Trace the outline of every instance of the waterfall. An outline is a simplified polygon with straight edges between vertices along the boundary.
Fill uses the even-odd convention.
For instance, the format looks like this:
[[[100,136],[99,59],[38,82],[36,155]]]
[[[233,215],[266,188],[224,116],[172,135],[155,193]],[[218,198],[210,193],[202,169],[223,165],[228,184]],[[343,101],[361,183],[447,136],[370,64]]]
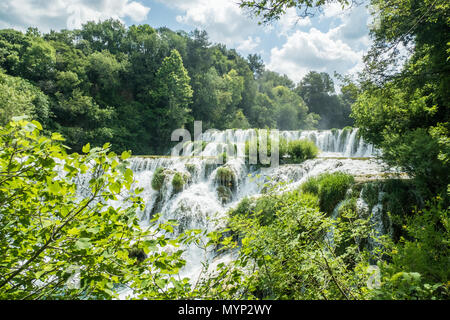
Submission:
[[[371,157],[375,156],[380,152],[371,145],[365,142],[363,138],[359,136],[359,128],[343,128],[345,129],[321,130],[289,131],[280,131],[280,136],[289,141],[301,139],[307,139],[313,141],[321,151],[321,156],[338,157]],[[236,145],[238,155],[244,155],[243,150],[246,141],[250,141],[258,133],[253,129],[244,130],[238,129],[230,129],[223,131],[213,130],[209,130],[201,135],[200,139],[205,142],[205,146],[202,146],[202,150],[199,156],[215,156],[226,150],[225,148],[230,145]],[[194,142],[188,142],[185,147],[185,151],[183,155],[192,157],[195,153]]]
[[[130,159],[130,167],[133,171],[135,180],[134,187],[144,188],[141,196],[145,202],[145,209],[140,214],[142,226],[146,226],[153,215],[159,212],[161,221],[172,219],[178,220],[179,226],[175,230],[176,235],[188,229],[201,229],[210,232],[224,226],[227,211],[236,206],[245,196],[260,196],[264,183],[285,182],[284,192],[297,188],[310,177],[326,172],[344,172],[355,175],[379,174],[383,173],[383,166],[373,158],[377,151],[358,136],[358,129],[341,129],[343,130],[280,131],[280,136],[289,141],[300,139],[308,139],[316,143],[321,151],[318,158],[305,161],[301,164],[285,165],[273,168],[261,168],[256,171],[247,165],[242,157],[231,157],[225,164],[216,164],[215,157],[223,152],[225,146],[236,145],[238,155],[242,155],[245,142],[255,137],[255,130],[239,130],[209,131],[201,135],[201,139],[206,142],[201,144],[202,152],[195,157],[194,143],[188,142],[185,146],[185,151],[181,157],[165,157],[137,156]],[[183,276],[196,279],[201,270],[204,253],[198,248],[194,246],[185,249],[183,256],[187,262],[186,266],[182,271]],[[152,189],[152,180],[158,168],[163,168],[165,178],[160,191]],[[180,190],[175,190],[171,183],[175,173],[184,176],[185,183]],[[212,250],[206,258],[212,261],[217,258]],[[231,257],[221,256],[220,259],[231,259]],[[124,298],[127,293],[120,296]]]

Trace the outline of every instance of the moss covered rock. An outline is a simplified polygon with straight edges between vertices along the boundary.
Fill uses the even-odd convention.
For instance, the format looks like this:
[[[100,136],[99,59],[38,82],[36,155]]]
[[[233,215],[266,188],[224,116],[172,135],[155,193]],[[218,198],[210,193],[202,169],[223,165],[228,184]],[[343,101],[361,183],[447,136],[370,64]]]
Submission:
[[[236,188],[237,180],[236,182],[236,177],[233,171],[228,167],[224,166],[217,169],[215,178],[216,182],[219,186],[229,187],[232,191]]]
[[[152,179],[151,185],[153,189],[157,191],[161,190],[162,186],[163,186],[166,175],[165,169],[161,167],[158,167],[155,171],[155,172]]]
[[[196,173],[197,168],[195,164],[187,163],[185,165],[186,170],[192,175]]]
[[[217,191],[218,197],[219,199],[222,203],[223,204],[230,202],[232,198],[232,192],[230,188],[225,186],[219,186],[216,191]]]
[[[182,191],[184,186],[187,181],[186,177],[181,174],[177,172],[178,173],[175,173],[172,179],[172,183],[173,191],[176,193]]]

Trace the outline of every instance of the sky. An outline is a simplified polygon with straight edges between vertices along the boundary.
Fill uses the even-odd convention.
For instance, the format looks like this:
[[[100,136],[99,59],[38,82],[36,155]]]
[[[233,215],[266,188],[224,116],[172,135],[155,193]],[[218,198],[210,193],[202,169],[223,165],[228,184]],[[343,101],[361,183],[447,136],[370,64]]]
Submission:
[[[370,45],[368,30],[370,16],[365,5],[342,9],[339,5],[328,5],[321,14],[302,19],[297,16],[295,9],[290,9],[278,22],[268,25],[259,25],[258,20],[239,7],[236,0],[1,0],[0,5],[0,29],[13,28],[24,31],[30,26],[37,27],[43,32],[55,30],[80,28],[82,24],[88,21],[99,21],[111,18],[119,19],[128,26],[135,24],[148,24],[155,28],[166,26],[174,31],[181,30],[189,32],[197,28],[207,31],[211,41],[225,44],[229,48],[234,48],[245,57],[251,53],[259,53],[265,62],[266,68],[286,75],[297,83],[310,71],[326,72],[333,76],[335,71],[341,74],[351,74],[362,69],[362,56]]]

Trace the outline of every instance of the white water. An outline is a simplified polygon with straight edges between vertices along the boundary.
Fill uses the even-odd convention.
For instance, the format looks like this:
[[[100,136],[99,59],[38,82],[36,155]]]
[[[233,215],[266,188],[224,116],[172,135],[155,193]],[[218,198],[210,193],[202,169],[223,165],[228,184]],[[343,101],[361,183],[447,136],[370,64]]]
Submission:
[[[372,145],[365,142],[362,138],[358,136],[358,128],[352,129],[330,130],[285,131],[280,131],[280,136],[288,140],[308,139],[314,142],[322,152],[322,156],[362,157],[374,157],[379,151],[375,149]],[[237,129],[229,129],[224,131],[210,130],[202,134],[200,139],[208,143],[203,151],[196,155],[205,156],[216,156],[227,144],[235,144],[238,150],[237,155],[243,155],[243,149],[245,142],[250,140],[257,135],[254,129],[243,130]],[[193,143],[187,143],[184,155],[191,156],[195,154]]]
[[[233,158],[223,165],[214,164],[215,159],[199,157],[162,157],[158,158],[148,157],[132,157],[130,165],[137,182],[134,186],[144,188],[142,196],[146,204],[145,210],[141,214],[142,225],[146,225],[154,213],[161,213],[161,220],[177,219],[179,223],[176,233],[188,229],[198,229],[212,231],[224,225],[227,211],[238,204],[245,196],[260,196],[264,183],[285,182],[284,191],[295,189],[308,178],[326,172],[335,172],[339,171],[355,175],[377,175],[383,173],[383,166],[373,158],[377,151],[358,137],[358,129],[351,130],[319,131],[283,131],[279,134],[288,140],[301,139],[305,138],[314,141],[321,151],[319,158],[307,161],[298,165],[285,165],[274,168],[264,168],[253,172],[245,163],[243,158]],[[230,143],[238,144],[238,149],[243,147],[246,140],[253,138],[254,130],[228,130],[205,133],[201,138],[208,143],[200,155],[206,157],[216,156],[224,151],[216,146],[223,146]],[[196,246],[186,248],[184,255],[188,265],[182,270],[182,276],[187,276],[195,281],[202,268],[201,262],[206,258],[212,261],[216,258],[214,252],[205,253]],[[225,197],[218,193],[217,171],[220,166],[230,169],[233,173],[231,193]],[[151,182],[155,171],[159,166],[167,169],[163,187],[159,192],[152,189]],[[180,192],[174,192],[171,182],[175,172],[187,176],[188,181]],[[189,143],[185,155],[193,155],[193,144]],[[231,257],[221,256],[222,260],[229,261]],[[122,299],[130,292],[120,294]],[[359,159],[365,156],[369,159]]]

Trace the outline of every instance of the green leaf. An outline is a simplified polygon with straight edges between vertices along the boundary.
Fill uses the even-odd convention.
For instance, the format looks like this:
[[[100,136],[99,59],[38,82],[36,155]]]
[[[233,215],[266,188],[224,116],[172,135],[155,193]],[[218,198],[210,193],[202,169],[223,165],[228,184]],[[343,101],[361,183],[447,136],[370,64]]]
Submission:
[[[129,152],[125,151],[123,153],[122,151],[121,158],[123,160],[124,160],[128,159],[131,155]]]
[[[35,120],[34,119],[31,123],[35,125],[38,129],[42,131],[43,129],[42,125],[38,122]]]
[[[57,182],[53,183],[50,183],[48,186],[49,191],[54,194],[58,194],[61,189],[61,187],[59,183]]]
[[[63,141],[65,140],[61,134],[59,133],[52,133],[51,138],[52,140],[57,141]]]
[[[82,250],[90,248],[92,245],[89,238],[81,238],[75,243],[75,247],[78,249]]]
[[[82,152],[85,153],[89,153],[90,149],[90,143],[86,144],[84,147],[83,145]]]
[[[125,172],[125,178],[127,182],[131,183],[133,180],[133,171],[129,168],[127,168]]]

